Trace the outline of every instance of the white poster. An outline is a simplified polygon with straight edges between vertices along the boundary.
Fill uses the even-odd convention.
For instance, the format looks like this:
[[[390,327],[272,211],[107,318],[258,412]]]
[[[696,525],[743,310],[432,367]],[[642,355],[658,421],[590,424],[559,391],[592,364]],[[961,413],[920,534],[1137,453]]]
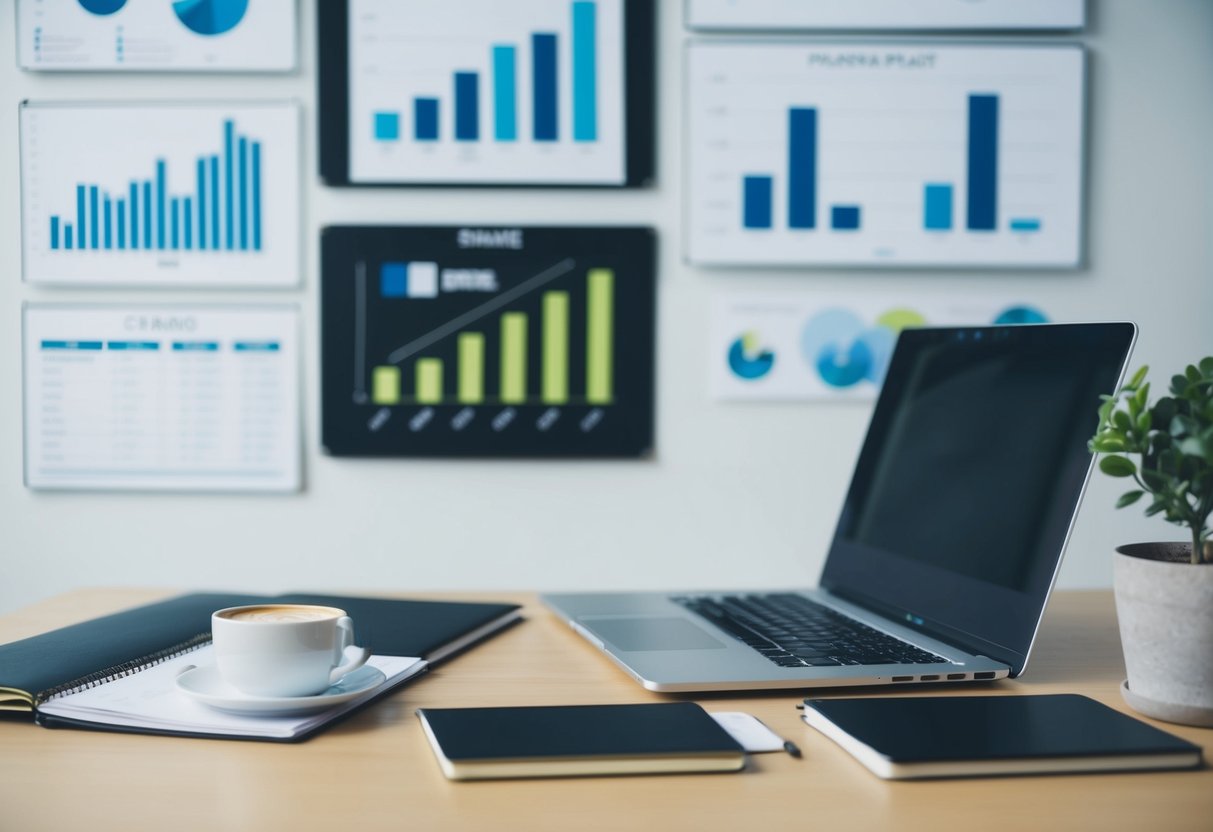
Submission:
[[[811,0],[686,0],[686,21],[689,28],[709,30],[978,30],[1010,29],[1079,30],[1085,23],[1085,0]]]
[[[297,65],[298,20],[297,0],[17,0],[19,63],[22,69],[45,71],[65,70],[150,71],[287,71]]]
[[[300,366],[298,313],[294,307],[136,306],[32,304],[24,312],[25,485],[35,489],[223,491],[298,491],[301,486]]]
[[[826,296],[805,293],[724,295],[715,298],[710,349],[710,374],[713,396],[724,400],[873,400],[881,385],[899,332],[904,328],[920,326],[1048,323],[1049,318],[1037,305],[1015,302],[994,302],[979,299],[935,300],[910,299],[878,300],[870,298]]]
[[[22,190],[23,275],[28,282],[72,284],[93,287],[129,285],[232,287],[295,287],[300,281],[300,113],[294,102],[197,104],[95,103],[27,103],[20,110]]]
[[[772,43],[699,41],[688,46],[686,139],[689,158],[685,218],[688,259],[697,264],[922,266],[1075,267],[1081,260],[1084,54],[1078,46],[942,46],[926,43]]]

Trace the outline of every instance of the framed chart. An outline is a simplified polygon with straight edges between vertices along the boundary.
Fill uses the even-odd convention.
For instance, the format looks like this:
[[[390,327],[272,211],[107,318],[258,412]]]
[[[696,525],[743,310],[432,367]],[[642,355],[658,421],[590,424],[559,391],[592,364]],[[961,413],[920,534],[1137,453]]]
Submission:
[[[649,0],[435,0],[334,0],[319,4],[319,49],[320,172],[329,185],[353,185],[642,187],[652,181],[654,163],[654,4]]]

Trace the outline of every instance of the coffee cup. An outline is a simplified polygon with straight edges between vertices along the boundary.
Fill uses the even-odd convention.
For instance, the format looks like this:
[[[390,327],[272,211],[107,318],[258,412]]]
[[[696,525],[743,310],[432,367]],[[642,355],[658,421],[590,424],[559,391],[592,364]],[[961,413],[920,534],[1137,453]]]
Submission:
[[[345,675],[365,664],[371,654],[367,649],[354,646],[353,623],[343,610],[334,607],[296,604],[261,604],[227,608],[212,613],[212,636],[217,669],[223,680],[241,693],[265,697],[289,697],[314,695],[323,692]]]

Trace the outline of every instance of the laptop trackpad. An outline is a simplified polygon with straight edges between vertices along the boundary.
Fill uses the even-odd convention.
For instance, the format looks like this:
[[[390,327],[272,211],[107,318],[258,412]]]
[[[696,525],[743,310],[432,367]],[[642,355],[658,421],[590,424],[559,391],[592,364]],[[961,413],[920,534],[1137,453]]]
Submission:
[[[702,629],[683,618],[675,617],[581,617],[577,622],[620,651],[643,651],[721,649],[725,646]]]

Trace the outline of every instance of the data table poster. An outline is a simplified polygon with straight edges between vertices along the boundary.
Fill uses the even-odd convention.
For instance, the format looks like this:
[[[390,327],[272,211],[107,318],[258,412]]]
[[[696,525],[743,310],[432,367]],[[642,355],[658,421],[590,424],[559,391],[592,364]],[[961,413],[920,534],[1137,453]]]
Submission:
[[[645,0],[390,0],[335,0],[319,5],[320,58],[319,83],[321,174],[329,185],[348,185],[640,187],[650,183],[653,168],[654,4]]]
[[[637,457],[652,450],[655,304],[655,234],[648,228],[441,227],[338,227],[322,231],[322,445],[333,455],[528,457]]]
[[[300,115],[294,102],[136,103],[27,102],[20,107],[23,273],[25,281],[98,287],[130,285],[231,287],[293,287],[300,282]]]
[[[686,143],[689,157],[685,216],[686,250],[692,263],[723,264],[1075,268],[1081,263],[1084,138],[1084,52],[1080,46],[954,46],[929,43],[697,41],[688,46]]]
[[[178,491],[298,491],[301,486],[300,362],[298,311],[292,306],[125,306],[93,304],[29,304],[24,310],[25,483],[31,489]]]
[[[296,68],[298,47],[298,0],[16,0],[20,67],[34,71],[281,72]]]

